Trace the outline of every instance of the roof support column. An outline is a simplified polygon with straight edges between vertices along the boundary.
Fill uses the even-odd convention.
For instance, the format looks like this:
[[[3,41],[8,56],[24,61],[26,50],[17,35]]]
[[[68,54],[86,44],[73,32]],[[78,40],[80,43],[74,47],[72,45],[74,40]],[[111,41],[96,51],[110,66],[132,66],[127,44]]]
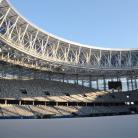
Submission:
[[[99,88],[98,77],[96,81],[97,87],[97,91]]]
[[[119,80],[117,81],[121,81],[120,77],[116,78]],[[121,92],[122,89],[118,89],[118,92]]]
[[[19,105],[21,105],[21,100],[19,100]]]
[[[103,81],[104,87],[104,91],[106,91],[106,81],[105,77],[103,77]]]
[[[137,82],[137,78],[135,78],[135,89],[137,89],[138,87]]]
[[[134,90],[133,79],[131,75],[131,80],[132,92]]]
[[[92,88],[92,84],[91,80],[92,76],[90,74],[89,77],[89,87]]]
[[[7,98],[5,101],[5,104],[7,104]]]
[[[76,83],[78,86],[78,74],[76,74]]]
[[[67,77],[67,83],[69,83],[69,79]]]
[[[65,74],[62,74],[63,80],[63,84],[65,81]]]
[[[84,80],[82,78],[82,88],[84,85]]]
[[[126,81],[127,79],[127,91],[129,91],[129,81],[127,77]]]

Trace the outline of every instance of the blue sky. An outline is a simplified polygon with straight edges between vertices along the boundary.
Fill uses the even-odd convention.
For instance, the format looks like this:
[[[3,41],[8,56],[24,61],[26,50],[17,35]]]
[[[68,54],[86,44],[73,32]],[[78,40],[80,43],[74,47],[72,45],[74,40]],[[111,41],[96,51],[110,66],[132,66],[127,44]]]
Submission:
[[[54,34],[67,39],[81,43],[86,44],[93,45],[101,47],[126,48],[138,48],[138,0],[21,0],[10,0],[15,8],[24,16],[30,21],[47,31]]]

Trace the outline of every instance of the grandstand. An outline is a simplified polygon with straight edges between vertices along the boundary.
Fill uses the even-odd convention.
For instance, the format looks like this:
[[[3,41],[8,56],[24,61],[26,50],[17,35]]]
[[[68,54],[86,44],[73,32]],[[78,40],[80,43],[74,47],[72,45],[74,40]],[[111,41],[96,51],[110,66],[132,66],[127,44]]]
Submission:
[[[76,117],[82,117],[105,116],[115,115],[138,114],[138,49],[119,49],[103,48],[85,45],[70,41],[56,36],[42,30],[28,21],[18,13],[8,0],[0,0],[0,119],[17,118],[22,118],[20,119],[28,118],[32,119],[41,118],[53,118]]]

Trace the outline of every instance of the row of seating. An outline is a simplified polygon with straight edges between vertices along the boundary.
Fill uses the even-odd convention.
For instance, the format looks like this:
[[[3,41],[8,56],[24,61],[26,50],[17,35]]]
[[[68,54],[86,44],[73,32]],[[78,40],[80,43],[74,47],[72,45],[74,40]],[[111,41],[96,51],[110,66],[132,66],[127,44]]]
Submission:
[[[122,114],[129,113],[134,111],[136,113],[138,109],[138,103],[138,94],[137,90],[132,92],[118,92],[110,93],[105,91],[101,91],[84,87],[74,84],[70,84],[54,81],[42,80],[36,79],[38,80],[16,80],[0,79],[0,99],[1,103],[4,101],[4,103],[0,105],[0,118],[3,117],[35,117],[52,116],[56,117],[69,116],[86,116],[98,114],[102,115],[103,114]],[[69,103],[67,102],[88,103],[98,103],[90,106],[84,106],[81,104],[77,106],[78,105],[62,105],[63,102]],[[44,103],[48,103],[48,101],[53,101],[55,103],[53,106],[40,104],[33,104],[37,102],[36,101],[39,103],[44,102]],[[18,104],[14,103],[14,104],[9,103],[9,101],[11,101],[14,100],[18,102]],[[126,103],[124,104],[111,104],[109,103]],[[29,104],[23,104],[23,102],[25,103],[25,101],[30,103]],[[110,104],[109,106],[107,105],[106,107],[106,103]],[[61,102],[61,104],[57,104],[57,103]],[[105,104],[100,104],[100,103],[104,103]],[[132,106],[132,110],[130,109]]]
[[[0,117],[11,116],[30,116],[47,115],[60,116],[64,116],[68,115],[73,116],[71,115],[86,116],[92,114],[97,114],[110,113],[114,114],[125,113],[130,112],[130,108],[129,108],[125,106],[115,107],[117,106],[108,107],[102,106],[104,107],[99,106],[93,107],[83,107],[73,106],[69,107],[59,106],[52,107],[46,106],[28,106],[10,105],[0,105]],[[138,107],[135,108],[138,110]]]
[[[58,96],[67,95],[73,94],[84,93],[92,91],[92,89],[85,87],[84,87],[77,85],[64,83],[56,81],[40,80],[16,80],[0,79],[0,97],[31,97],[50,96]]]
[[[138,101],[138,94],[137,90],[132,92],[117,92],[111,93],[88,88],[73,84],[69,84],[55,81],[41,80],[14,80],[0,79],[0,99],[4,98],[5,99],[16,99],[29,100],[48,101],[66,102],[70,101],[83,102],[127,102],[127,101],[131,102]]]

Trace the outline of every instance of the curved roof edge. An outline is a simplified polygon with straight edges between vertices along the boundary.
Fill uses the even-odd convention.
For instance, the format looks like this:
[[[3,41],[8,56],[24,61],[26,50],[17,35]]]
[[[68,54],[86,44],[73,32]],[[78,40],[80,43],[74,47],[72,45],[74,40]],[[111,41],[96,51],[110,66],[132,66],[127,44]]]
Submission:
[[[17,9],[13,6],[9,0],[4,0],[7,1],[7,2],[11,8],[16,12],[14,13],[18,13],[17,14],[18,15],[26,22],[30,24],[30,25],[38,30],[43,33],[54,38],[64,42],[66,43],[70,43],[69,44],[81,47],[89,48],[93,49],[102,50],[108,51],[106,50],[115,51],[138,51],[138,48],[125,48],[127,49],[123,48],[106,48],[100,47],[89,45],[83,44],[69,40],[66,39],[50,33],[42,29],[33,23],[31,22],[23,16],[21,15],[23,14],[19,14],[21,13],[17,11],[19,10],[15,10]]]

